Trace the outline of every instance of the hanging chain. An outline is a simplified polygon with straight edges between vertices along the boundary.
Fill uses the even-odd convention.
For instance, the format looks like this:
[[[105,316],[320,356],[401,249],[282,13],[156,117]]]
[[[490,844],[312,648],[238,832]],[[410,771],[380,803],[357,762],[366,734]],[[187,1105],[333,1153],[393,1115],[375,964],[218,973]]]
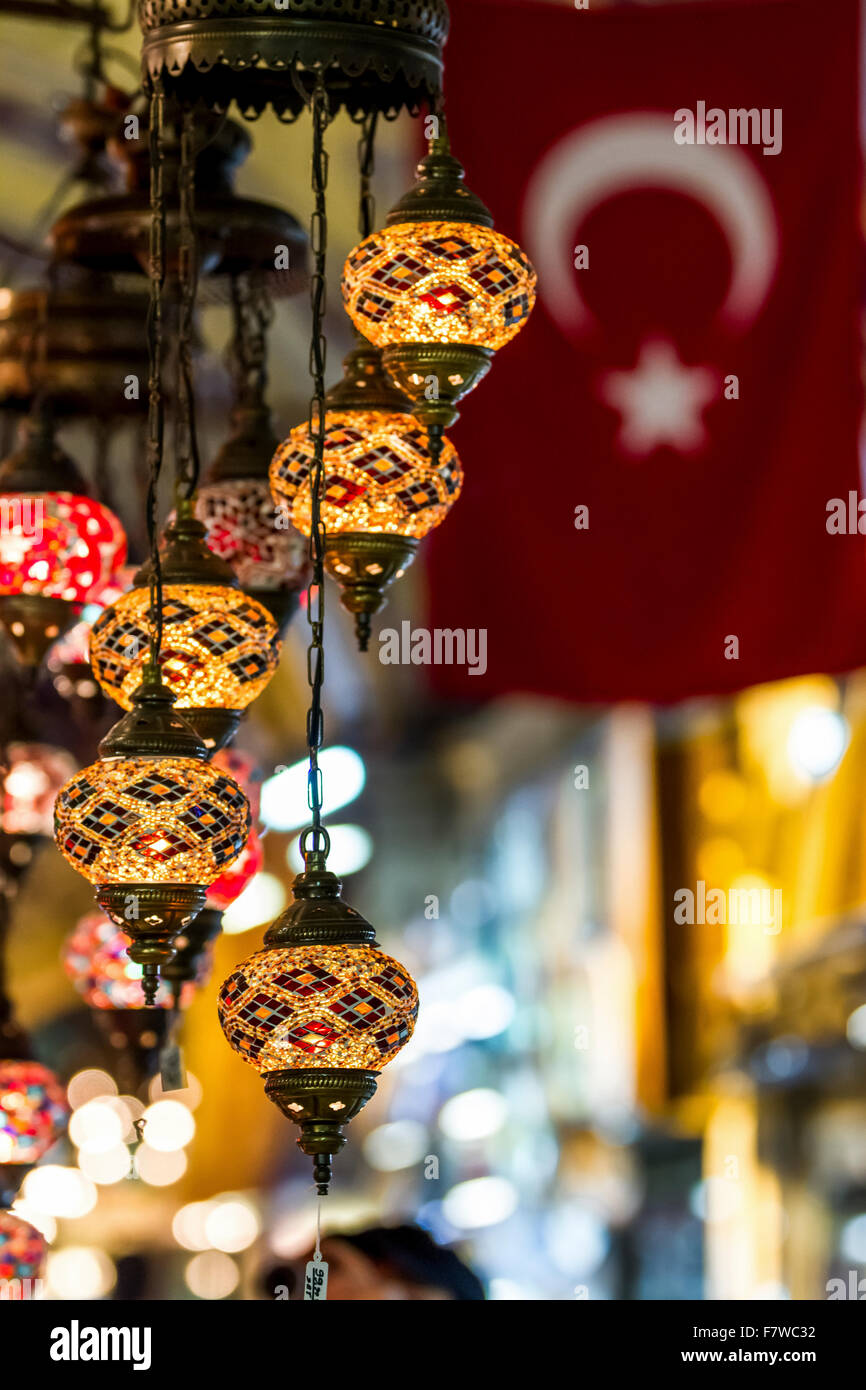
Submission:
[[[180,310],[178,338],[179,398],[179,430],[177,464],[178,495],[190,500],[197,487],[200,470],[200,461],[197,437],[193,383],[192,345],[194,312],[198,275],[198,253],[195,222],[195,126],[192,108],[184,108],[181,115],[179,190],[179,270]]]
[[[162,580],[157,531],[158,487],[163,455],[165,413],[162,389],[163,337],[163,290],[165,275],[165,218],[163,154],[164,95],[161,77],[152,78],[149,108],[150,196],[150,228],[149,301],[147,331],[149,371],[148,438],[147,453],[149,477],[147,500],[147,527],[151,566],[150,581],[150,661],[157,666],[162,640]]]
[[[314,387],[308,422],[309,433],[314,447],[314,458],[310,476],[311,504],[310,556],[312,563],[312,573],[307,592],[307,619],[312,633],[307,653],[307,674],[311,692],[306,729],[309,758],[308,785],[308,805],[311,812],[311,826],[301,836],[301,850],[307,856],[306,841],[311,830],[314,850],[328,852],[329,838],[321,824],[322,784],[317,755],[323,740],[322,688],[324,677],[323,623],[324,619],[324,567],[325,529],[321,516],[321,502],[324,472],[326,344],[323,327],[326,304],[326,262],[327,240],[326,193],[328,173],[328,157],[323,143],[328,120],[328,105],[323,73],[319,69],[312,98],[312,185],[314,197],[310,242],[315,264],[311,282],[312,331],[309,367]]]
[[[248,272],[232,277],[231,291],[234,325],[234,334],[230,352],[231,369],[235,380],[235,399],[239,404],[257,406],[263,402],[267,383],[267,333],[273,319],[273,305],[263,278]]]
[[[374,143],[378,114],[375,110],[366,115],[363,121],[357,149],[360,174],[359,220],[358,228],[362,241],[373,232],[375,216],[375,201],[371,191],[371,181],[374,170]]]

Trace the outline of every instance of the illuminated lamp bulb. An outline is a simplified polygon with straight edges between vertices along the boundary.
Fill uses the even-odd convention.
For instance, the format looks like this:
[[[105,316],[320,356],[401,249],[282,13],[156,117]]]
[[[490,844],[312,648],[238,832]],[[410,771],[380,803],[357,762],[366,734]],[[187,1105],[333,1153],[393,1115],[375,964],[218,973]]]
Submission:
[[[217,556],[230,564],[242,589],[271,612],[282,636],[297,610],[301,591],[306,588],[310,574],[309,542],[273,504],[267,474],[277,443],[266,407],[237,406],[232,415],[233,430],[216,457],[197,495],[196,514],[205,527],[208,545]]]
[[[87,488],[70,458],[57,446],[49,417],[44,412],[27,420],[22,427],[22,446],[0,465],[0,621],[24,666],[37,667],[51,644],[72,625],[81,606],[125,558],[126,540],[121,524],[110,510],[87,495]]]
[[[221,986],[218,1003],[221,1026],[230,1045],[264,1077],[266,1094],[300,1129],[299,1148],[314,1159],[314,1179],[322,1195],[329,1189],[331,1157],[346,1145],[342,1129],[375,1094],[378,1074],[411,1037],[418,1009],[417,989],[408,971],[378,948],[373,927],[342,900],[340,880],[326,869],[323,852],[306,853],[306,868],[293,882],[294,901],[266,932],[264,948],[238,965]]]
[[[0,1205],[7,1205],[12,1201],[22,1180],[34,1165],[51,1147],[65,1128],[69,1112],[64,1090],[53,1072],[26,1055],[26,1040],[21,1036],[22,1047],[11,1046],[0,1060]]]
[[[6,835],[41,836],[51,837],[53,828],[53,810],[56,797],[65,782],[74,774],[76,767],[75,760],[64,750],[38,743],[12,742],[6,749],[7,772],[3,781],[2,826]]]
[[[147,663],[142,684],[132,697],[132,708],[100,743],[100,760],[76,775],[62,790],[55,805],[55,839],[65,859],[96,887],[96,902],[130,938],[129,959],[143,967],[142,984],[147,1005],[155,1001],[160,967],[168,964],[176,953],[175,939],[188,928],[205,903],[208,887],[242,852],[251,830],[248,800],[233,779],[207,762],[208,748],[174,706],[172,695],[153,665]]]
[[[39,1230],[10,1211],[0,1211],[0,1285],[5,1300],[18,1301],[34,1296],[26,1281],[36,1280],[40,1277],[47,1252],[47,1242]]]
[[[92,911],[81,918],[65,943],[63,950],[63,965],[76,990],[91,1008],[103,1010],[125,1010],[142,1008],[144,1004],[142,985],[142,967],[129,960],[127,937],[124,932],[101,911]],[[184,981],[176,1001],[171,988],[165,982],[165,972],[153,1003],[158,1008],[188,1007],[195,994],[195,985],[205,983],[210,962],[203,958],[199,962],[195,981]],[[191,927],[197,924],[203,912]]]
[[[429,153],[418,166],[416,183],[388,214],[386,227],[365,238],[347,257],[341,282],[345,307],[356,328],[383,351],[384,367],[396,384],[414,403],[416,416],[429,431],[434,458],[441,446],[442,431],[458,419],[457,403],[475,387],[489,369],[494,354],[522,328],[534,304],[536,275],[527,257],[515,243],[493,230],[493,218],[480,199],[465,186],[463,167],[451,153],[443,117],[439,118],[439,135],[431,141]]]
[[[208,549],[203,525],[194,517],[192,501],[180,502],[175,520],[167,526],[161,548],[163,596],[163,635],[160,656],[161,673],[182,713],[210,749],[224,746],[234,735],[246,708],[263,690],[275,672],[279,657],[279,638],[274,618],[261,604],[243,592],[231,567]],[[136,574],[133,587],[96,619],[91,632],[90,657],[93,673],[103,691],[123,708],[129,709],[148,657],[150,599],[148,562]]]
[[[412,563],[420,539],[442,522],[461,491],[463,477],[459,459],[451,443],[443,437],[438,465],[432,462],[428,435],[411,412],[411,404],[389,381],[382,369],[381,351],[364,342],[345,358],[343,379],[326,396],[322,517],[326,532],[325,567],[340,586],[342,605],[354,615],[360,649],[367,650],[372,615],[385,606],[385,590]],[[308,536],[312,527],[310,473],[314,463],[314,446],[307,423],[293,429],[274,455],[270,473],[273,496],[299,530]]]

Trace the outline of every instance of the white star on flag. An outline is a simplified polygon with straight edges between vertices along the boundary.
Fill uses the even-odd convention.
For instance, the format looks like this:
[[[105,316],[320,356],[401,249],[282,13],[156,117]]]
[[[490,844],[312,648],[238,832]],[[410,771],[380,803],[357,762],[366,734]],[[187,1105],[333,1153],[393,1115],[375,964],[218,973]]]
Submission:
[[[599,395],[621,414],[621,423],[617,441],[623,452],[644,457],[666,444],[683,454],[698,452],[707,442],[708,437],[701,413],[718,395],[721,380],[714,370],[706,366],[690,367],[684,365],[674,345],[666,340],[649,340],[642,343],[636,366],[632,369],[609,371],[600,380]]]

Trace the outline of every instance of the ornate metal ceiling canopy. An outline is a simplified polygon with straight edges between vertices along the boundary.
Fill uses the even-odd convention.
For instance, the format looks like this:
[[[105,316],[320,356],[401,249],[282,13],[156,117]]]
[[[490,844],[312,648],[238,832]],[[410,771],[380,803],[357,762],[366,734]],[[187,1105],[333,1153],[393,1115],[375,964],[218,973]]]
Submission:
[[[254,119],[270,104],[282,121],[296,118],[310,98],[316,69],[323,69],[331,112],[343,107],[354,117],[375,111],[391,116],[405,108],[414,114],[434,101],[442,86],[442,49],[447,37],[449,16],[446,0],[302,0],[139,0],[139,19],[143,34],[143,64],[152,79],[162,74],[168,90],[181,99],[224,112],[234,101],[243,115]]]

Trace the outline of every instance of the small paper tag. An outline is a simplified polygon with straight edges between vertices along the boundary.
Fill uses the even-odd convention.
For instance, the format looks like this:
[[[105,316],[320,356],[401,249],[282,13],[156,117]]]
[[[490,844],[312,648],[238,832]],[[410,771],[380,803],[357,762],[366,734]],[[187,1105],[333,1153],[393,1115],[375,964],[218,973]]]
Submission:
[[[320,1259],[309,1261],[306,1266],[304,1292],[304,1301],[310,1301],[327,1300],[328,1263]]]
[[[176,1042],[169,1042],[161,1049],[159,1058],[161,1081],[163,1093],[185,1089],[187,1083],[181,1048]]]

